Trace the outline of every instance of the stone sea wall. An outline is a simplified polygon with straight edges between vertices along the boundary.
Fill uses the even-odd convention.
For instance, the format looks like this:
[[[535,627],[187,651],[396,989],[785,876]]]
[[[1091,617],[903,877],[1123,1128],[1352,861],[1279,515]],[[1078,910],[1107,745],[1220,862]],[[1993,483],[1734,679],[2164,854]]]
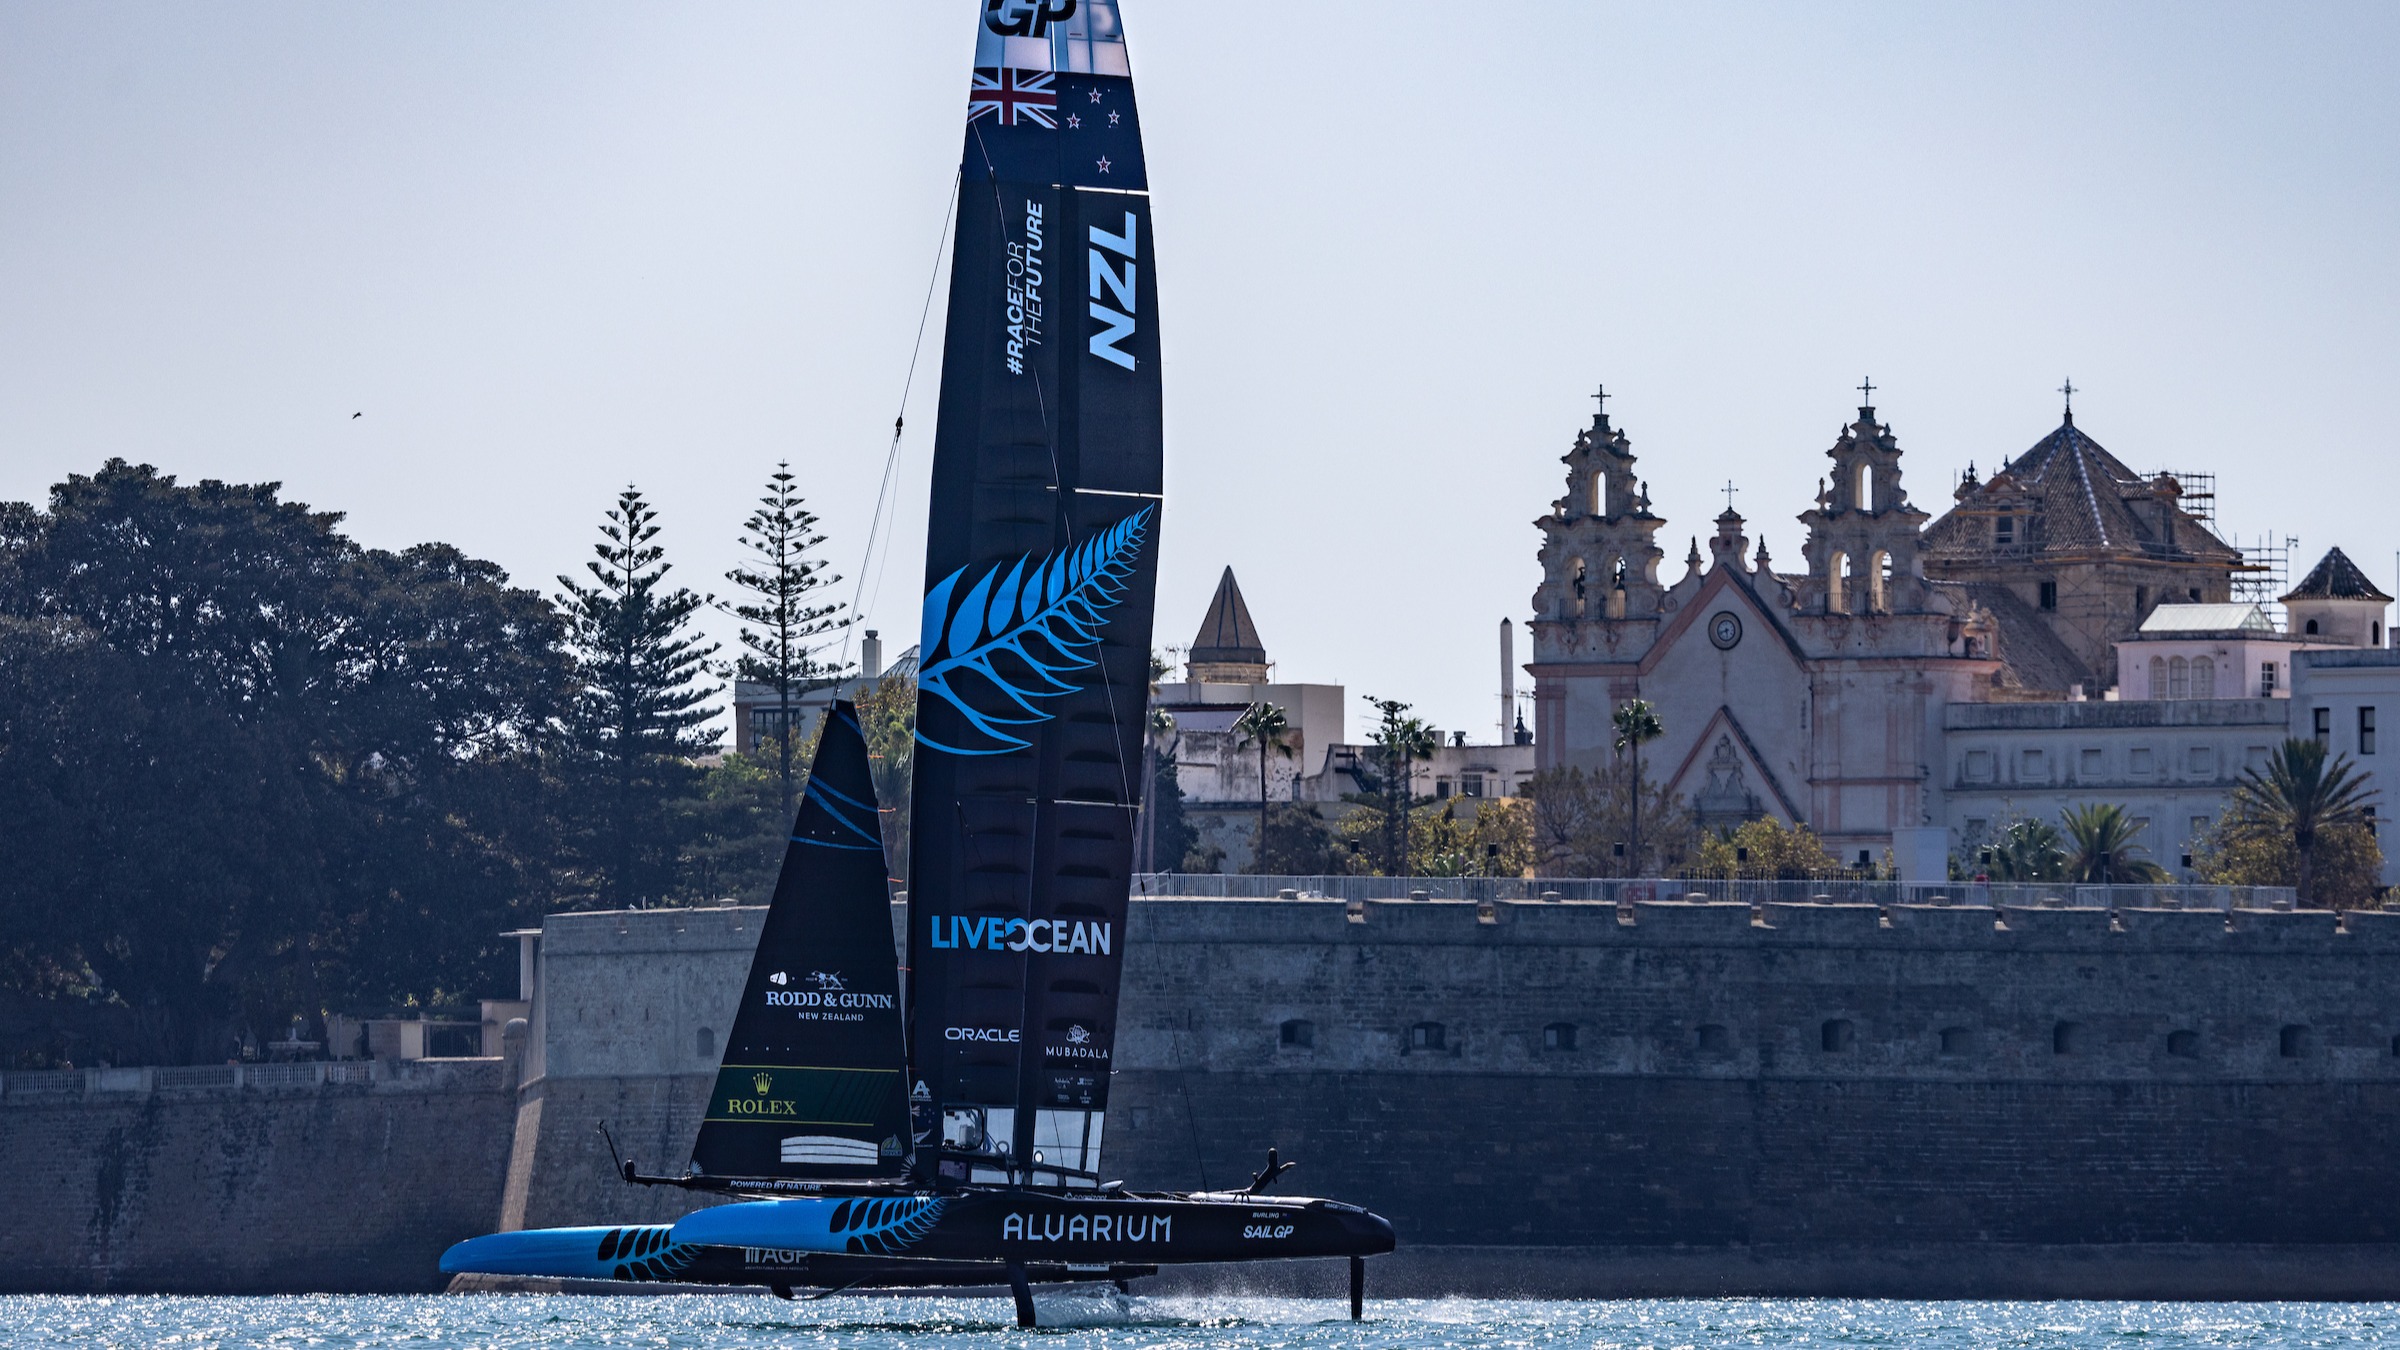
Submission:
[[[1372,1277],[1383,1292],[1577,1294],[1769,1293],[2121,1297],[2396,1297],[2400,1279],[2400,915],[1906,906],[1167,900],[1133,905],[1106,1169],[1140,1187],[1240,1185],[1271,1144],[1302,1165],[1279,1189],[1365,1203],[1395,1220],[1403,1246]],[[722,908],[556,916],[546,925],[522,1090],[489,1083],[328,1085],[302,1092],[41,1102],[0,1085],[0,1144],[51,1171],[0,1180],[0,1237],[15,1287],[422,1287],[441,1241],[485,1228],[668,1218],[691,1200],[615,1180],[598,1122],[648,1171],[682,1166],[762,912]],[[1340,1271],[1305,1265],[1181,1273],[1165,1281],[1334,1290]]]
[[[6,1075],[0,1082],[0,1292],[148,1292],[423,1291],[442,1287],[435,1263],[445,1245],[489,1227],[507,1163],[511,1101],[502,1060],[106,1070]]]

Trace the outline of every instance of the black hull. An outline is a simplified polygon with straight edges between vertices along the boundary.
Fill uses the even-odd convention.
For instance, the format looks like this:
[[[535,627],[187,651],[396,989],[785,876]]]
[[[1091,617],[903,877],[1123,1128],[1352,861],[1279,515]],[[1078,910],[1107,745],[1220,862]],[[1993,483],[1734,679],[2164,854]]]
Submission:
[[[682,1247],[720,1247],[947,1262],[1049,1264],[1083,1267],[1235,1262],[1272,1259],[1374,1256],[1393,1250],[1395,1234],[1387,1220],[1357,1207],[1327,1200],[1224,1194],[1187,1195],[970,1187],[950,1191],[741,1202],[698,1211],[674,1224],[672,1241]]]

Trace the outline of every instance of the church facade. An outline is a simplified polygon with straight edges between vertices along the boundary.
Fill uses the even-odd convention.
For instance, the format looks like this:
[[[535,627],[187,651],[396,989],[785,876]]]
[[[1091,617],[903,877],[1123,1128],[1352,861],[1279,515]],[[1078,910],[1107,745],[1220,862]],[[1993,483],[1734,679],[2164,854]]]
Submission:
[[[1714,826],[1767,816],[1810,825],[1842,862],[1880,864],[1888,855],[1905,878],[1941,879],[1965,822],[1953,819],[1951,731],[1966,706],[2116,700],[2117,650],[2161,604],[2226,601],[2243,557],[2182,507],[2175,478],[2135,473],[2076,427],[2070,409],[2060,427],[1984,480],[1970,469],[1939,520],[1912,502],[1896,432],[1865,404],[1825,452],[1829,469],[1806,512],[1799,568],[1780,571],[1730,508],[1705,540],[1693,537],[1679,576],[1664,578],[1660,530],[1627,433],[1599,412],[1566,453],[1567,491],[1540,520],[1542,573],[1532,625],[1538,767],[1597,767],[1615,761],[1613,710],[1636,696],[1657,706],[1666,732],[1644,750],[1646,774]],[[1993,718],[1966,718],[1988,740]],[[1994,809],[1978,798],[1978,823]]]

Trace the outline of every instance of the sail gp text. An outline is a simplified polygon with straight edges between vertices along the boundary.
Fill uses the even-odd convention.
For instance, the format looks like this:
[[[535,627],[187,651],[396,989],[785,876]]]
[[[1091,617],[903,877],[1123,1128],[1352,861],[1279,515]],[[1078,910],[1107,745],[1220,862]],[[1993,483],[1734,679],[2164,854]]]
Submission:
[[[930,939],[933,948],[1066,954],[1110,954],[1114,927],[1108,922],[1009,919],[946,915],[929,915]]]
[[[1012,375],[1021,375],[1027,348],[1041,343],[1044,230],[1044,208],[1040,202],[1029,200],[1025,204],[1024,243],[1009,242],[1006,268],[1005,311],[1007,336],[1005,365]]]

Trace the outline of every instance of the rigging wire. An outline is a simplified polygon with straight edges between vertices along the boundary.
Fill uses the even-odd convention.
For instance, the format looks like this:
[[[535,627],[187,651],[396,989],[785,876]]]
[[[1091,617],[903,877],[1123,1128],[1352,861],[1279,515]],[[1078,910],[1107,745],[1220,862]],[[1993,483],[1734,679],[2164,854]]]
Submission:
[[[851,606],[852,623],[845,625],[839,666],[849,662],[850,630],[855,626],[871,571],[878,575],[876,591],[879,595],[882,566],[887,565],[890,535],[883,530],[885,510],[888,503],[902,445],[906,409],[921,356],[924,337],[950,236],[951,220],[958,204],[964,168],[954,178],[937,245],[893,430]],[[884,546],[884,564],[877,563],[876,549],[879,536]]]

